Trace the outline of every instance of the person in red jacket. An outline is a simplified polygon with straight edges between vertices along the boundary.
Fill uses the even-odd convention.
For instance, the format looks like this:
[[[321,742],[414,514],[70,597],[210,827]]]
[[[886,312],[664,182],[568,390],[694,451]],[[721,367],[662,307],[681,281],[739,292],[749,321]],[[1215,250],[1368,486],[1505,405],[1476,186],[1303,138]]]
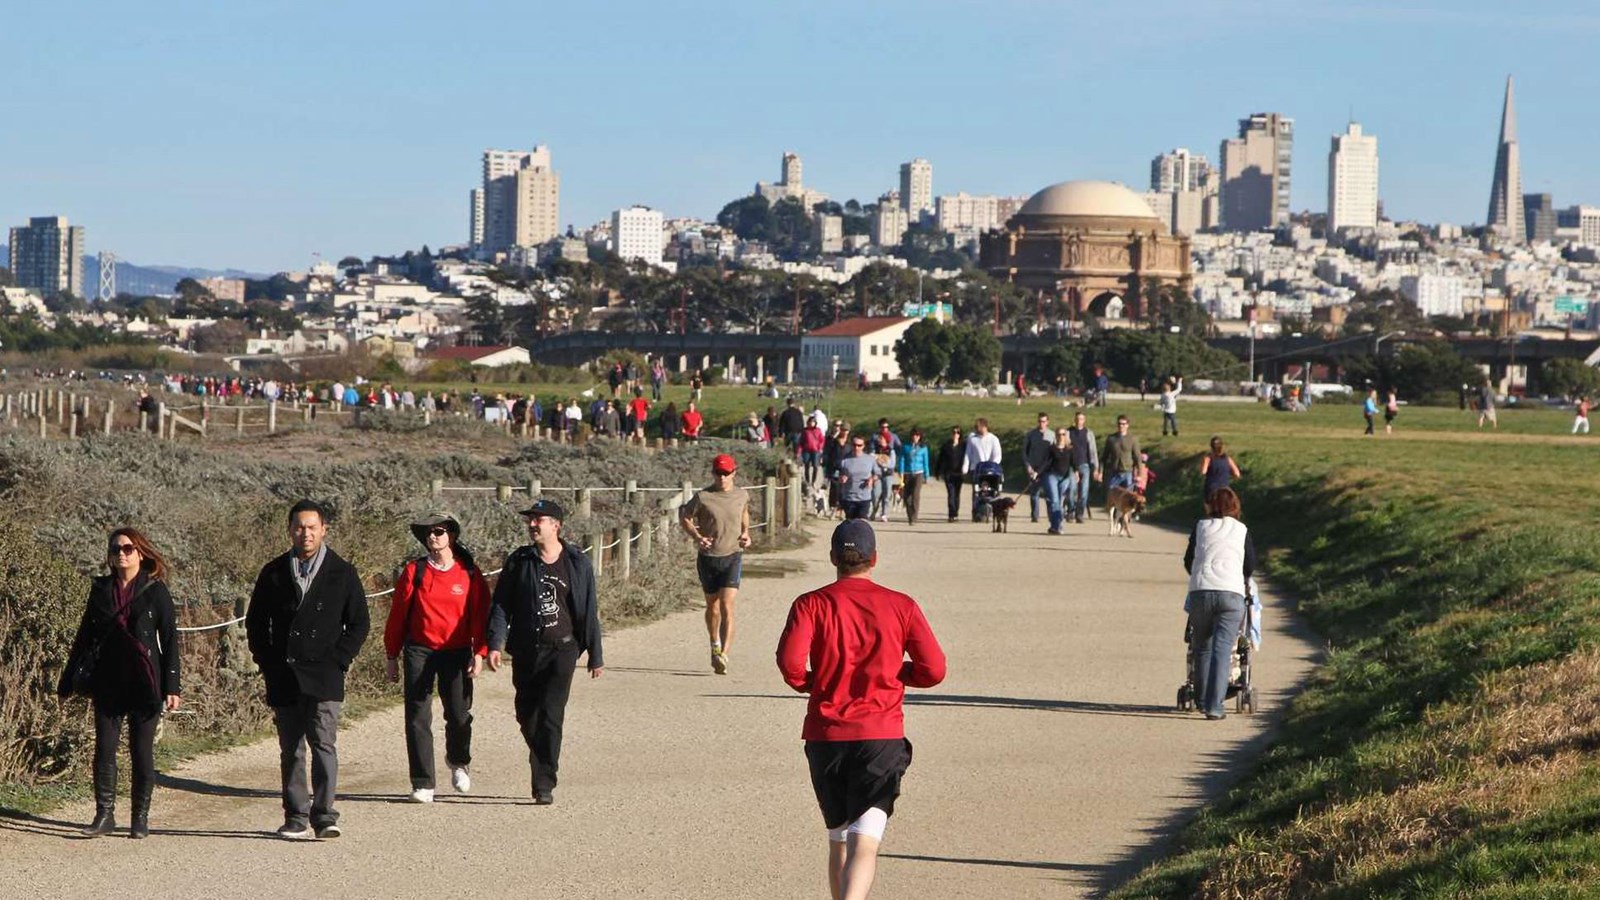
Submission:
[[[406,563],[397,579],[385,631],[386,673],[390,682],[400,681],[403,658],[405,735],[413,802],[428,803],[433,801],[435,785],[432,701],[436,681],[445,716],[446,763],[450,766],[452,787],[458,792],[470,791],[472,683],[488,650],[486,641],[490,595],[485,578],[460,540],[460,523],[449,513],[436,513],[411,524],[411,530],[426,550],[426,555]]]
[[[699,441],[703,422],[703,415],[699,412],[696,401],[692,400],[688,403],[686,411],[682,415],[682,433],[685,441]]]
[[[830,559],[836,567],[837,581],[794,600],[778,645],[776,662],[785,681],[796,691],[810,695],[802,733],[813,787],[829,835],[829,887],[834,900],[859,900],[868,896],[875,874],[878,849],[912,756],[912,745],[904,736],[902,701],[906,687],[932,688],[945,678],[946,659],[918,604],[909,596],[875,584],[870,575],[877,562],[875,535],[867,521],[851,518],[833,531]]]

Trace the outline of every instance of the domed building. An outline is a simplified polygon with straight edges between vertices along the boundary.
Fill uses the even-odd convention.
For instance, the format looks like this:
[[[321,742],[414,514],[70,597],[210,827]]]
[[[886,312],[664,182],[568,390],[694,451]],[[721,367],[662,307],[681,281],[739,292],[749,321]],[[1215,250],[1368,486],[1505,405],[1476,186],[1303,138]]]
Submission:
[[[1113,182],[1081,180],[1054,184],[1034,194],[1003,227],[981,236],[980,264],[990,275],[1060,300],[1075,318],[1087,312],[1103,318],[1141,318],[1145,280],[1155,278],[1187,288],[1191,281],[1190,245],[1187,238],[1170,235],[1165,225],[1138,193]]]

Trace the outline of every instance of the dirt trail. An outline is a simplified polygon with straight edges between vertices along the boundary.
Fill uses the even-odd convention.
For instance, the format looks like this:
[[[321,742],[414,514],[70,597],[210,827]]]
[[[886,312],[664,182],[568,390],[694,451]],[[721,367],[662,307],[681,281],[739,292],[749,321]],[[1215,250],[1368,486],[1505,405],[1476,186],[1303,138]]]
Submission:
[[[531,806],[525,751],[511,715],[510,680],[504,671],[479,683],[472,794],[455,796],[445,786],[432,806],[399,802],[408,790],[399,708],[369,717],[340,734],[342,839],[305,844],[280,841],[275,743],[268,741],[198,760],[168,774],[155,799],[151,839],[133,843],[120,834],[87,844],[74,835],[93,810],[82,802],[44,817],[0,820],[0,897],[150,895],[178,898],[343,897],[457,897],[505,888],[557,897],[824,897],[825,836],[810,793],[798,734],[805,704],[780,681],[771,656],[790,599],[831,578],[823,541],[787,556],[808,561],[806,571],[780,579],[746,578],[730,675],[711,675],[698,612],[609,636],[605,676],[575,680],[556,805]],[[907,719],[916,758],[886,840],[875,898],[1090,897],[1129,871],[1132,860],[1224,783],[1263,742],[1271,716],[1309,671],[1316,650],[1271,597],[1257,677],[1265,713],[1209,722],[1171,708],[1182,673],[1183,536],[1142,526],[1134,540],[1107,538],[1100,520],[1048,537],[1022,510],[1013,534],[995,535],[972,524],[880,525],[879,581],[917,596],[950,658],[946,683],[911,697]]]

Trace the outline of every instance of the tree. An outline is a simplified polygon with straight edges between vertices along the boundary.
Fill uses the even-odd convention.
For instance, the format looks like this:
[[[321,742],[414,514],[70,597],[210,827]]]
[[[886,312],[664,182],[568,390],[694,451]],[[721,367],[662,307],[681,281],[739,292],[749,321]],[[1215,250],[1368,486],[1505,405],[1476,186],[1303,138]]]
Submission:
[[[987,384],[993,380],[1001,355],[1000,341],[988,329],[972,326],[958,325],[952,327],[953,341],[947,375],[951,381],[968,381]]]
[[[1410,343],[1399,346],[1392,357],[1379,360],[1380,386],[1394,387],[1401,396],[1413,400],[1425,400],[1431,395],[1447,394],[1453,399],[1462,384],[1478,384],[1482,379],[1482,373],[1471,361],[1461,356],[1451,344],[1442,340],[1432,340],[1422,343]]]
[[[784,198],[772,206],[772,233],[769,240],[774,254],[785,260],[794,260],[806,256],[811,243],[811,217],[800,200],[792,198]]]
[[[1538,370],[1537,382],[1541,391],[1547,394],[1572,398],[1583,396],[1595,397],[1600,394],[1600,372],[1577,359],[1569,358],[1557,358],[1545,362]]]
[[[725,205],[718,215],[716,220],[719,226],[731,230],[741,239],[753,241],[770,241],[776,228],[771,204],[762,195],[756,194],[737,199]]]
[[[503,343],[505,335],[505,323],[500,304],[492,294],[478,294],[466,300],[466,316],[473,324],[472,329],[483,345],[498,345]]]
[[[364,267],[364,262],[359,258],[351,255],[343,258],[338,262],[338,268],[347,270],[354,268],[360,269]]]
[[[1026,370],[1028,377],[1035,385],[1048,386],[1059,383],[1066,387],[1077,387],[1084,383],[1083,344],[1075,342],[1062,341],[1051,346],[1043,352],[1029,358]]]
[[[1355,335],[1367,332],[1382,334],[1399,331],[1426,330],[1427,324],[1416,304],[1398,292],[1385,288],[1374,292],[1357,294],[1349,303],[1344,329],[1346,335]]]
[[[932,381],[944,375],[949,366],[955,342],[954,330],[930,318],[926,318],[912,325],[894,345],[895,356],[902,373],[924,381]]]
[[[191,339],[194,350],[199,353],[235,353],[243,351],[248,335],[247,327],[242,321],[231,319],[222,319],[211,325],[197,328],[192,333]]]
[[[1145,305],[1144,317],[1149,327],[1171,333],[1175,328],[1179,333],[1203,335],[1210,333],[1211,317],[1204,307],[1194,301],[1186,290],[1179,285],[1167,283],[1158,278],[1146,278],[1141,294]]]
[[[1128,329],[1113,329],[1099,332],[1088,340],[1083,357],[1084,376],[1095,363],[1105,366],[1112,380],[1124,385],[1136,385],[1141,378],[1154,385],[1171,376],[1190,378],[1243,378],[1247,373],[1247,366],[1227,352],[1211,348],[1198,335]]]

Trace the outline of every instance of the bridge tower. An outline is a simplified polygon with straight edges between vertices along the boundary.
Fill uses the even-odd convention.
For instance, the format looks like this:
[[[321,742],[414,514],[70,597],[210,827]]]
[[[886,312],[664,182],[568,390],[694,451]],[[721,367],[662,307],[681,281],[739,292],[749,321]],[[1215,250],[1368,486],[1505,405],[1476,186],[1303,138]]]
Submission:
[[[103,304],[116,296],[116,265],[117,259],[114,253],[107,251],[102,251],[98,254],[99,274],[98,298]]]

